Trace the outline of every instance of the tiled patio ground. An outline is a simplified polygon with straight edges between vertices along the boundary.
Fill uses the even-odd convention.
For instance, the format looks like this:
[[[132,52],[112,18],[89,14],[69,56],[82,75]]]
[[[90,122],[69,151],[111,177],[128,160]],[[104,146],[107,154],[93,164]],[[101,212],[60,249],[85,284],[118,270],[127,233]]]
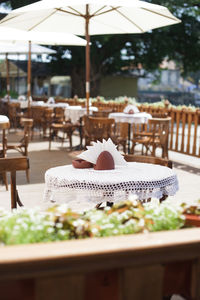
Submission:
[[[72,159],[76,156],[76,152],[71,153],[67,150],[68,144],[67,142],[62,149],[60,143],[56,142],[52,143],[52,151],[48,151],[48,141],[43,141],[37,136],[35,136],[33,142],[31,142],[29,146],[30,170],[30,183],[26,183],[26,177],[24,172],[18,172],[17,179],[19,194],[22,201],[26,207],[31,207],[41,205],[43,202],[43,195],[45,183],[44,182],[44,175],[46,170],[52,167],[61,165],[70,164]],[[173,152],[169,152],[169,157],[174,163],[174,169],[177,174],[179,182],[179,190],[175,196],[170,198],[171,201],[191,201],[200,198],[200,159],[193,157]],[[0,206],[6,208],[10,208],[10,191],[5,191],[5,186],[0,186]],[[18,132],[9,134],[9,141],[15,141],[20,139],[21,132]],[[74,137],[73,144],[78,144],[79,141],[77,137]],[[13,153],[9,152],[8,156],[13,156]]]

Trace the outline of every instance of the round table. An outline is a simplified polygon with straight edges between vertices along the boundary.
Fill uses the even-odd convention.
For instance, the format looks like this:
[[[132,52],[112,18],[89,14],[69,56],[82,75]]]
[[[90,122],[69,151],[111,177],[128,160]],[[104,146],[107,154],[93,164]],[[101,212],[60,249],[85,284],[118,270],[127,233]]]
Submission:
[[[87,109],[80,106],[70,106],[65,109],[65,117],[66,119],[70,119],[73,124],[77,123],[80,119],[82,117],[87,114]],[[91,107],[93,106],[89,107],[89,111],[90,115],[93,111],[98,111],[98,108],[96,107]]]
[[[11,100],[10,98],[9,103],[18,103],[19,104],[21,109],[25,109],[28,108],[28,101],[26,100],[12,99]],[[5,103],[8,103],[8,99],[7,98],[3,98],[1,101]]]
[[[111,113],[109,114],[109,118],[111,118],[115,120],[115,122],[119,122],[133,124],[142,124],[147,123],[149,122],[147,121],[153,117],[149,114],[145,112],[142,112],[131,114],[119,112],[117,113]]]
[[[4,115],[0,115],[0,123],[2,124],[6,123],[5,124],[9,123],[9,118],[8,117]]]
[[[178,189],[178,182],[177,177],[173,170],[163,166],[143,163],[130,162],[125,166],[116,166],[115,170],[97,171],[92,168],[88,169],[76,169],[71,165],[61,166],[47,170],[45,177],[45,188],[44,201],[58,202],[58,203],[78,201],[80,203],[85,200],[89,201],[95,204],[106,201],[112,202],[121,201],[127,199],[129,193],[137,195],[139,200],[145,200],[152,197],[161,198],[165,195],[170,196],[174,195]]]
[[[131,133],[131,124],[147,124],[149,119],[153,118],[152,117],[151,115],[145,112],[142,112],[131,114],[119,112],[117,113],[110,113],[108,117],[114,119],[116,123],[120,122],[123,123],[127,123],[129,124],[128,129],[128,153],[130,153],[130,149]]]

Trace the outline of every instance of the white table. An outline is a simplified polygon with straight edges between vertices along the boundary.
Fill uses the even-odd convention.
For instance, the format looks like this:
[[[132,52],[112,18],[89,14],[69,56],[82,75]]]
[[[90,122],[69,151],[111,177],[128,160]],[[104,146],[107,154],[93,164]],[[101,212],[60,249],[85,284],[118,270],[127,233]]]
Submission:
[[[149,122],[147,121],[153,117],[149,114],[145,112],[142,112],[131,114],[120,112],[118,113],[111,113],[109,114],[109,118],[112,118],[116,121],[114,122],[119,122],[133,124],[144,124]]]
[[[9,118],[8,117],[4,115],[0,115],[0,123],[9,123]]]
[[[131,124],[147,124],[149,119],[153,118],[152,117],[151,115],[145,112],[142,112],[131,114],[121,112],[117,113],[110,113],[108,117],[114,119],[116,123],[120,122],[123,123],[127,123],[129,124],[128,129],[128,153],[130,153],[130,149],[131,131]]]
[[[95,204],[105,201],[115,202],[127,199],[128,194],[131,193],[136,194],[141,201],[153,197],[160,198],[164,195],[173,196],[178,189],[178,184],[177,177],[173,170],[163,166],[143,163],[130,162],[125,166],[118,166],[113,170],[99,171],[92,169],[76,169],[71,165],[61,166],[47,170],[45,177],[45,193],[44,197],[45,201],[49,201],[59,203],[77,202],[81,205],[86,200]]]
[[[28,101],[26,100],[12,99],[11,100],[10,98],[9,103],[19,103],[20,104],[20,108],[23,109],[29,108],[28,107]],[[2,100],[1,101],[5,103],[8,103],[8,99],[6,98],[2,98]]]
[[[65,108],[69,107],[69,104],[67,103],[50,103],[46,102],[46,103],[43,101],[32,101],[31,104],[31,106],[35,107],[34,106],[48,107],[53,108],[60,107]]]
[[[87,114],[87,109],[80,106],[70,106],[65,109],[65,115],[66,119],[71,119],[71,122],[74,123],[78,122],[80,119],[82,117]],[[91,115],[93,111],[98,111],[98,109],[99,108],[95,107],[90,106],[89,108],[89,112]]]

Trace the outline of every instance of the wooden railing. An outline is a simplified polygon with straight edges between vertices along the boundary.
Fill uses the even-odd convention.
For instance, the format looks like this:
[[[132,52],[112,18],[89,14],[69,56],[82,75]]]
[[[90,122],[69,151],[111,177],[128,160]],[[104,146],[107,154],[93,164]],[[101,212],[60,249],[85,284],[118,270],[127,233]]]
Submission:
[[[174,294],[182,295],[186,299],[200,299],[200,229],[184,229],[177,231],[161,232],[121,236],[108,238],[92,239],[19,246],[1,247],[0,252],[0,283],[1,295],[0,299],[15,300],[27,299],[32,300],[99,300],[105,299],[114,300],[147,300],[151,299],[158,300],[167,299]]]
[[[200,109],[192,110],[184,108],[183,109],[169,108],[156,108],[149,106],[144,106],[140,105],[140,111],[145,111],[151,114],[158,113],[167,113],[170,118],[171,116],[171,125],[169,141],[169,150],[170,150],[189,155],[200,157]]]
[[[139,110],[142,112],[147,112],[153,115],[156,114],[166,115],[171,117],[171,123],[169,141],[169,150],[175,151],[181,153],[198,157],[200,157],[200,109],[193,110],[184,108],[182,109],[164,107],[156,107],[148,105],[138,105]],[[93,104],[101,110],[106,109],[111,109],[117,112],[123,111],[126,104],[118,103],[105,103],[97,102]]]

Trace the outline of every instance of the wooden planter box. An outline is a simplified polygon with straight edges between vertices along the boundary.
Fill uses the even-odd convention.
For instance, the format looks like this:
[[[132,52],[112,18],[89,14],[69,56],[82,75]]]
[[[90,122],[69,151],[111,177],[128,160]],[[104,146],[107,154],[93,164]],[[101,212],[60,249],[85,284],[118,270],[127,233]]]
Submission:
[[[200,216],[192,214],[185,214],[186,220],[186,224],[187,226],[196,227],[200,227]]]
[[[160,300],[165,296],[175,293],[180,293],[187,299],[200,299],[200,228],[192,228],[175,231],[130,235],[108,238],[92,239],[29,245],[4,247],[0,248],[0,299],[13,300],[106,300],[145,300],[149,299]]]

